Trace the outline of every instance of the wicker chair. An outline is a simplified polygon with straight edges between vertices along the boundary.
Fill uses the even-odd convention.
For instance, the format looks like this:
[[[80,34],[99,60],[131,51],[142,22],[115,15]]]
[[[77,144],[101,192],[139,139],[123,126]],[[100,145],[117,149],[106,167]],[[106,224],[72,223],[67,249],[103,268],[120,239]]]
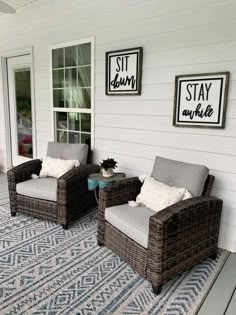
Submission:
[[[200,196],[185,200],[172,205],[150,216],[147,221],[148,237],[147,248],[143,247],[136,241],[132,239],[118,229],[105,218],[106,209],[112,207],[122,205],[126,204],[126,211],[137,211],[138,209],[127,206],[127,202],[131,200],[135,200],[141,189],[142,184],[138,178],[130,178],[114,184],[100,191],[99,210],[98,237],[97,235],[98,245],[105,245],[121,257],[135,269],[138,273],[151,282],[154,293],[159,294],[163,284],[180,273],[185,271],[209,257],[216,260],[218,237],[222,205],[222,200],[209,196],[214,179],[213,175],[207,175],[202,194]]]
[[[98,165],[92,164],[86,164],[88,152],[88,146],[79,144],[67,144],[50,142],[48,145],[48,150],[47,155],[51,157],[55,157],[67,159],[79,159],[81,164],[80,166],[74,168],[63,175],[59,179],[45,178],[43,183],[48,180],[55,181],[54,185],[55,187],[55,200],[42,198],[42,199],[30,196],[27,191],[25,195],[17,193],[17,185],[21,183],[31,183],[31,181],[35,181],[39,183],[41,179],[32,180],[30,175],[40,173],[42,161],[38,159],[29,161],[15,167],[7,172],[9,192],[10,202],[10,207],[11,215],[15,216],[17,212],[38,218],[56,222],[56,223],[61,224],[64,229],[68,229],[68,224],[82,215],[87,210],[96,206],[96,201],[92,192],[89,192],[87,186],[87,178],[89,174],[99,172],[100,168]]]

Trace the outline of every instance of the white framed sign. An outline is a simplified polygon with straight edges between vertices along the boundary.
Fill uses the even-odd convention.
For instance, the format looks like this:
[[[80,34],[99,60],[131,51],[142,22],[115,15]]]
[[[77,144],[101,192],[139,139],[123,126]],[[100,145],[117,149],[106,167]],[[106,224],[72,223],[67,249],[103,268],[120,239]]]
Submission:
[[[228,92],[229,76],[229,72],[220,72],[218,73],[213,73],[190,75],[182,75],[176,76],[175,81],[174,113],[173,118],[173,125],[175,126],[188,127],[225,128],[225,120]]]
[[[134,48],[114,51],[106,52],[106,95],[140,95],[141,93],[142,62],[143,48],[139,46],[138,48]]]

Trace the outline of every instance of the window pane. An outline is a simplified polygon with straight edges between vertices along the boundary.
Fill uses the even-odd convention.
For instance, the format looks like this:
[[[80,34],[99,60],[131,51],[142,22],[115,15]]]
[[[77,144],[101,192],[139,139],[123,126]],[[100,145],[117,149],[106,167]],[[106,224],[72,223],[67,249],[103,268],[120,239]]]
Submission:
[[[65,69],[65,87],[77,87],[77,73],[76,68],[72,68],[68,69]]]
[[[91,132],[91,115],[86,113],[81,113],[81,131],[87,132]]]
[[[79,133],[75,133],[69,132],[69,143],[80,143],[80,134]]]
[[[57,129],[63,129],[67,130],[67,113],[61,112],[57,112],[56,115],[56,123]]]
[[[81,67],[77,68],[78,74],[78,85],[82,87],[90,87],[91,85],[91,67],[89,66],[87,67]]]
[[[59,89],[57,90],[53,90],[53,106],[56,107],[64,107],[64,91],[63,89]]]
[[[74,93],[73,91],[77,88],[72,89],[66,88],[68,89],[65,89],[64,93],[65,103],[65,107],[70,108],[76,107],[72,105],[72,94]]]
[[[90,65],[91,63],[91,44],[89,43],[84,44],[78,45],[78,64],[81,65]]]
[[[73,46],[69,47],[66,47],[65,50],[65,67],[72,66],[76,66],[77,64],[78,59],[77,56],[77,46]]]
[[[56,88],[63,88],[64,86],[64,70],[53,70],[53,87]]]
[[[65,95],[66,107],[71,108],[90,108],[91,106],[91,98],[90,96],[91,90],[90,88],[86,89],[82,88],[84,89],[73,87],[75,88],[67,89],[64,91]]]
[[[75,88],[65,89],[65,104],[67,108],[79,108],[78,103],[77,97],[78,99],[79,92],[78,88],[74,87]]]
[[[80,122],[79,118],[80,114],[78,113],[68,113],[69,117],[69,130],[73,130],[78,131],[80,130]]]
[[[68,140],[68,132],[66,131],[59,131],[61,130],[57,131],[57,142],[61,142],[66,143],[68,142],[67,138]]]
[[[19,155],[29,158],[33,157],[32,133],[32,122],[31,99],[31,82],[30,69],[26,68],[25,69],[15,70],[15,88],[16,106],[17,128],[18,152]]]
[[[90,108],[91,106],[91,89],[89,88],[87,89],[78,89],[77,94],[77,98],[75,99],[76,105],[76,107],[81,108]]]
[[[90,108],[91,106],[91,89],[89,88],[87,89],[78,89],[77,98],[75,101],[77,101],[77,107],[82,108]]]
[[[81,133],[81,143],[85,143],[86,144],[90,147],[91,143],[91,135],[89,134],[85,134]]]
[[[63,58],[64,60],[63,55],[63,48],[59,48],[61,49],[56,49],[52,50],[52,67],[55,68],[63,67],[64,65]]]

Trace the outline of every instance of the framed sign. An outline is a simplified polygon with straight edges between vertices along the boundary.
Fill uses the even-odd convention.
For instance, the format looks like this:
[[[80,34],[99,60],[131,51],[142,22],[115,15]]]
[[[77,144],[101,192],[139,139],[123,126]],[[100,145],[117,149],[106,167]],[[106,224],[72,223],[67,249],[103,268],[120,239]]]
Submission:
[[[173,118],[173,125],[175,126],[188,127],[225,128],[225,123],[226,109],[228,92],[229,76],[229,72],[220,72],[218,73],[212,73],[192,75],[182,75],[176,76],[175,81],[174,113]]]
[[[143,50],[142,47],[128,49],[106,52],[106,95],[141,95],[141,87],[142,65],[142,60]]]

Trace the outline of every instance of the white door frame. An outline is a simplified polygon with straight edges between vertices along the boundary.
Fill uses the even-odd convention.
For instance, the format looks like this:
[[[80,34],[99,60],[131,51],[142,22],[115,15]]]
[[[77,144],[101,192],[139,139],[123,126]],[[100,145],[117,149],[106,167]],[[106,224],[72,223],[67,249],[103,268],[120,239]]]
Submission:
[[[8,170],[13,166],[12,161],[11,141],[10,116],[9,99],[8,84],[8,72],[7,59],[13,57],[17,57],[25,55],[31,55],[32,60],[31,75],[31,94],[32,92],[31,99],[32,115],[34,122],[32,126],[32,131],[35,136],[34,141],[33,159],[37,157],[37,147],[36,142],[37,138],[36,136],[35,101],[35,87],[34,64],[34,58],[33,47],[28,47],[4,52],[1,55],[2,77],[3,89],[4,111],[5,134],[6,144],[6,166]]]

